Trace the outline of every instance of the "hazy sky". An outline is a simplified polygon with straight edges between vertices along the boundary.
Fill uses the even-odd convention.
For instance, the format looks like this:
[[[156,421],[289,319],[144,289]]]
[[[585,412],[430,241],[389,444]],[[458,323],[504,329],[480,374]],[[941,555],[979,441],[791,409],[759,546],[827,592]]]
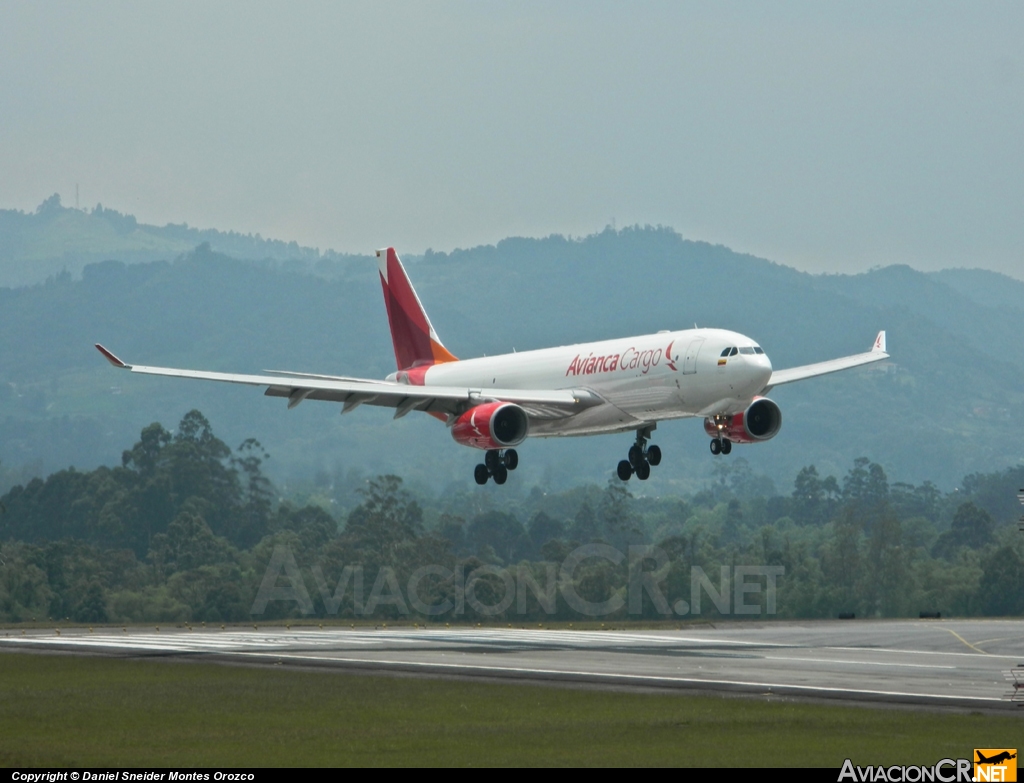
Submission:
[[[83,207],[100,202],[152,223],[183,222],[361,253],[389,243],[408,253],[492,243],[509,235],[589,234],[611,222],[670,225],[686,237],[720,243],[810,271],[853,271],[902,261],[921,269],[977,265],[1024,277],[1024,3],[737,3],[460,2],[284,3],[0,2],[0,207],[29,210],[55,191],[71,206],[78,182]]]

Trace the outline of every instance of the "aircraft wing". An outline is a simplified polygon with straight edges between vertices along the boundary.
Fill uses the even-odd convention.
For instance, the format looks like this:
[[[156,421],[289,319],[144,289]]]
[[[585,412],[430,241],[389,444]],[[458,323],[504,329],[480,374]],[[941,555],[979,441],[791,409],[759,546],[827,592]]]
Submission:
[[[879,332],[871,350],[867,352],[813,364],[778,371],[774,371],[763,393],[767,393],[773,387],[864,365],[889,358],[886,348],[886,334],[884,330]]]
[[[454,416],[477,404],[493,401],[505,401],[521,405],[532,418],[556,418],[568,416],[603,402],[601,398],[588,390],[537,390],[408,385],[396,382],[306,374],[288,374],[272,371],[273,375],[256,375],[225,373],[126,364],[102,345],[96,344],[97,348],[114,367],[142,374],[197,379],[266,387],[264,395],[287,398],[290,409],[307,399],[343,403],[342,413],[346,413],[363,404],[394,408],[397,419],[415,410]]]

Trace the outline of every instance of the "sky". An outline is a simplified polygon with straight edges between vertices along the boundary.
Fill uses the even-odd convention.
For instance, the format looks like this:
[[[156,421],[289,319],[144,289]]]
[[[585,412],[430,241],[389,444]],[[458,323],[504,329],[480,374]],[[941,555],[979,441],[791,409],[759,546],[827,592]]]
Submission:
[[[132,2],[41,3],[0,0],[0,208],[30,210],[56,191],[67,205],[102,205],[133,214],[142,222],[238,231],[360,254],[388,244],[409,254],[494,243],[507,236],[586,235],[613,225],[666,225],[688,238],[716,243],[813,272],[853,272],[901,262],[922,270],[978,266],[1024,278],[1024,3],[862,2],[368,2],[364,3]]]

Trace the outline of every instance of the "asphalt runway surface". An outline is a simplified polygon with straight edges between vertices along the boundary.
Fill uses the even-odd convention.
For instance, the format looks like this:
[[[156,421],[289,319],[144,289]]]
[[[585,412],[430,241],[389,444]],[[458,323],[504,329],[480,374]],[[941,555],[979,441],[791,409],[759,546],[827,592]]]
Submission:
[[[106,628],[94,633],[85,628],[2,632],[0,649],[39,650],[136,658],[180,658],[263,665],[454,677],[586,684],[606,687],[716,691],[985,710],[1015,710],[1023,716],[1024,689],[1015,692],[1013,672],[1024,682],[1024,620],[855,620],[851,621],[739,622],[679,630],[619,630],[579,631],[570,629],[454,627],[450,628],[286,627],[244,628]]]

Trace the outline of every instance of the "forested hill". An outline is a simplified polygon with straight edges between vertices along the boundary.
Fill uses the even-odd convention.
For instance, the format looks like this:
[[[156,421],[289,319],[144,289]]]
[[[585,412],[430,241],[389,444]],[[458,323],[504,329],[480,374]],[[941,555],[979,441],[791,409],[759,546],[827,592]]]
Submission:
[[[758,339],[778,369],[867,350],[879,328],[887,329],[892,362],[776,389],[771,395],[783,408],[784,428],[772,442],[737,449],[755,472],[787,487],[801,468],[814,463],[825,474],[839,474],[859,456],[880,463],[893,480],[926,481],[951,490],[969,473],[995,471],[1021,463],[1024,426],[1024,314],[1023,283],[989,273],[961,271],[929,275],[899,266],[853,276],[816,276],[708,244],[688,241],[666,228],[635,228],[576,238],[510,239],[488,246],[410,259],[410,274],[448,349],[467,357],[700,325],[735,329]],[[276,369],[381,377],[395,368],[375,263],[353,258],[290,266],[232,259],[205,245],[169,260],[132,264],[110,261],[85,266],[80,280],[60,275],[43,284],[0,291],[0,488],[26,476],[74,465],[83,470],[118,460],[122,444],[151,422],[175,418],[196,407],[208,412],[232,446],[254,434],[274,457],[266,467],[279,483],[315,475],[399,473],[420,490],[443,491],[451,482],[468,483],[478,455],[455,444],[441,424],[416,414],[393,422],[389,411],[360,409],[342,419],[337,406],[310,402],[292,410],[250,388],[128,375],[111,369],[91,345],[102,341],[129,362],[243,372]],[[556,488],[607,478],[628,447],[629,436],[527,442],[520,450],[521,469],[501,491],[509,494],[541,482]],[[663,423],[655,436],[666,458],[640,492],[696,491],[712,477],[713,460],[698,422]]]
[[[133,263],[171,259],[205,242],[214,250],[235,257],[280,263],[306,269],[345,261],[348,257],[338,253],[300,246],[294,241],[288,242],[232,232],[193,228],[185,224],[149,225],[138,222],[135,217],[97,204],[95,208],[82,210],[62,206],[59,195],[54,194],[39,205],[35,212],[27,213],[16,210],[0,210],[0,286],[19,286],[40,283],[60,273],[78,277],[87,264],[110,259]]]

